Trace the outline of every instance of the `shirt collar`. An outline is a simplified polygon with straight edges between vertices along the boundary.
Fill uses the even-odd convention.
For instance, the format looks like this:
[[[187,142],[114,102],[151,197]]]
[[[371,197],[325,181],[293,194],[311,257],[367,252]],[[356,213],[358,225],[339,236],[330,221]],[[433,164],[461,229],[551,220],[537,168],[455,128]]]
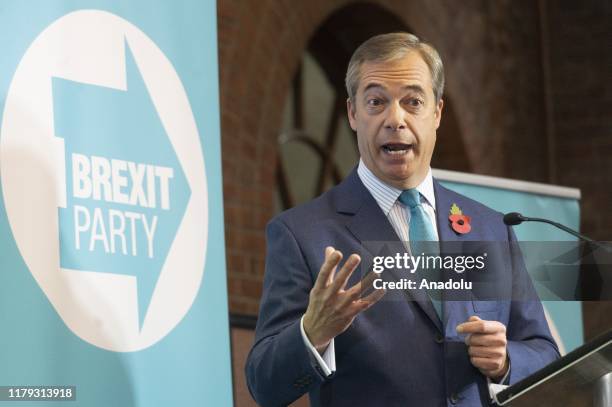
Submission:
[[[385,183],[375,176],[360,158],[357,170],[360,179],[374,198],[385,215],[388,216],[388,214],[402,192],[403,191]],[[435,198],[431,168],[430,167],[424,180],[417,186],[417,190],[426,200],[429,205],[435,210]]]

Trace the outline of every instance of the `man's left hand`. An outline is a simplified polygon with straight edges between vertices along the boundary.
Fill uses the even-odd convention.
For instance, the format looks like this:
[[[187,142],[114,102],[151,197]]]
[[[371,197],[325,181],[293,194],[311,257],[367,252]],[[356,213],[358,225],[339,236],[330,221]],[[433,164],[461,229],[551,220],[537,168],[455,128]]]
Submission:
[[[508,364],[506,330],[505,325],[497,321],[490,321],[482,320],[476,316],[471,316],[468,321],[458,325],[456,329],[458,333],[463,333],[468,334],[465,339],[471,363],[477,368],[486,376],[494,380],[498,380],[504,376],[508,370]]]

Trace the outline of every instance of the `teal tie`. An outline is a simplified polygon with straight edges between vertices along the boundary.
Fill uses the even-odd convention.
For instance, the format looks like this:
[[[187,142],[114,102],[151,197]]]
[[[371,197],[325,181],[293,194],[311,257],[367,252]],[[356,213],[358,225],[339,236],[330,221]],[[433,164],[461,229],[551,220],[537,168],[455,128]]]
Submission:
[[[410,245],[413,256],[418,256],[425,248],[426,244],[419,245],[420,242],[436,242],[437,240],[433,227],[420,201],[420,195],[417,189],[411,189],[403,191],[399,197],[399,201],[410,209],[409,234]],[[438,299],[439,295],[428,290],[428,294],[439,318],[442,322],[442,302]],[[427,270],[428,274],[427,276],[430,281],[436,281],[440,278],[434,270]],[[431,253],[431,248],[427,254],[436,255],[439,253]]]

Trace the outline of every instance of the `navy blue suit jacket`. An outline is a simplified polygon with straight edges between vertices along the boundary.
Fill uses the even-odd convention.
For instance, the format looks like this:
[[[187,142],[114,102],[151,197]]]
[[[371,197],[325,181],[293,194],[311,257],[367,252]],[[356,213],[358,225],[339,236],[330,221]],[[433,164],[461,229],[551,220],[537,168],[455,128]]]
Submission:
[[[374,199],[354,170],[343,182],[311,202],[280,214],[269,223],[267,230],[267,254],[264,286],[254,345],[248,357],[246,368],[248,386],[255,400],[262,406],[285,406],[309,391],[311,406],[477,406],[490,404],[486,378],[470,363],[465,342],[456,333],[456,326],[474,314],[485,320],[498,320],[507,327],[508,353],[511,363],[509,382],[514,383],[559,357],[557,346],[551,336],[539,301],[464,301],[445,304],[445,324],[441,324],[431,303],[422,291],[413,291],[413,301],[405,300],[405,292],[390,289],[382,300],[358,316],[347,330],[335,338],[336,373],[327,379],[305,346],[300,332],[300,319],[306,311],[310,292],[324,259],[324,247],[333,246],[347,256],[362,251],[361,241],[398,241],[398,236]],[[434,180],[439,241],[473,240],[507,242],[515,240],[512,230],[503,224],[502,215],[479,203],[445,188]],[[533,292],[533,286],[523,266],[505,267],[504,284],[516,291]],[[454,202],[471,217],[472,232],[459,236],[451,228],[448,219],[449,209]],[[349,287],[362,277],[356,270],[349,281]]]

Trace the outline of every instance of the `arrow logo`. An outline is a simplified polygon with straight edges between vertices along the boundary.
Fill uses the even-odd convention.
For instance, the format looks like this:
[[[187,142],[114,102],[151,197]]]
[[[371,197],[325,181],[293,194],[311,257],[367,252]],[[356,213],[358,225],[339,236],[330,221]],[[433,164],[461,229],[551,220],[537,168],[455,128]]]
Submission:
[[[58,209],[60,237],[60,267],[74,270],[130,276],[136,278],[139,326],[141,330],[162,268],[184,214],[191,193],[183,171],[153,103],[127,40],[124,42],[125,64],[125,90],[87,84],[56,77],[52,79],[55,136],[64,139],[65,153],[66,192],[65,205]]]

